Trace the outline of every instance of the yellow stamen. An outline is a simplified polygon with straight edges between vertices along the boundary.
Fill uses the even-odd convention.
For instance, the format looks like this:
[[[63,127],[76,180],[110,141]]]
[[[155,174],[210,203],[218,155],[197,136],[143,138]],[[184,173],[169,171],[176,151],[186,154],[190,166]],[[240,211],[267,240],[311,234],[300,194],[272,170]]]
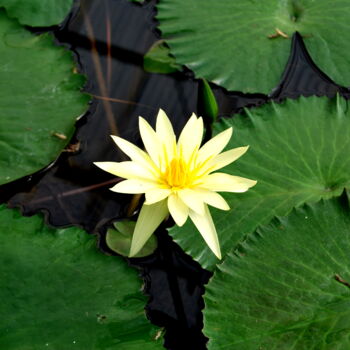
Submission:
[[[164,183],[169,187],[176,190],[177,189],[185,188],[190,186],[193,180],[187,164],[180,158],[173,158],[170,163],[169,162],[165,171],[162,175],[162,182]]]

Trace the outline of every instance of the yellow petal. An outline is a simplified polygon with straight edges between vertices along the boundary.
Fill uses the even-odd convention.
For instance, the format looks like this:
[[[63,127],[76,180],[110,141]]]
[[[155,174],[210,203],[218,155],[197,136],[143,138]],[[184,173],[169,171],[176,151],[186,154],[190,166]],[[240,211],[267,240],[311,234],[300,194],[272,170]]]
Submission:
[[[186,188],[177,191],[178,195],[183,202],[191,209],[201,215],[204,215],[205,212],[204,203],[201,195],[200,195],[195,191],[191,189]]]
[[[161,144],[156,133],[153,129],[145,119],[141,117],[139,117],[139,127],[142,140],[146,150],[155,164],[158,166],[160,165],[161,148]]]
[[[245,178],[231,175],[223,173],[216,173],[205,176],[202,180],[201,186],[212,191],[233,192],[244,192],[257,183],[257,181],[252,180]]]
[[[149,190],[145,194],[146,200],[145,204],[148,205],[150,205],[160,201],[166,198],[170,195],[172,191],[170,189],[162,188],[157,188]]]
[[[221,254],[219,242],[215,227],[210,213],[206,204],[205,207],[205,215],[200,215],[190,209],[189,215],[191,219],[195,225],[205,241],[214,254],[216,255],[218,259],[221,259]]]
[[[182,226],[186,221],[188,217],[189,211],[189,209],[187,205],[186,206],[182,200],[181,200],[177,194],[173,194],[168,197],[168,207],[169,211],[175,222],[178,226]]]
[[[229,210],[230,208],[228,204],[224,198],[219,194],[209,190],[196,188],[195,191],[199,194],[200,194],[202,198],[205,203],[222,210]]]
[[[152,189],[157,187],[157,183],[138,179],[132,179],[128,180],[122,181],[109,189],[112,191],[120,193],[131,194],[135,194],[144,193]]]
[[[185,162],[189,161],[194,151],[199,149],[203,136],[203,118],[197,118],[194,112],[191,117],[186,124],[181,133],[178,142],[178,150],[180,154],[184,158]]]
[[[138,179],[142,178],[155,181],[157,178],[149,169],[144,167],[138,163],[131,161],[126,161],[124,162],[95,162],[94,164],[103,170],[112,174],[124,178],[133,179]]]
[[[111,136],[113,140],[121,150],[131,158],[131,160],[139,163],[144,165],[145,166],[152,167],[153,165],[151,160],[147,153],[142,150],[141,149],[130,142],[124,139],[117,136],[111,135]]]
[[[232,135],[232,127],[230,127],[217,135],[204,144],[200,149],[198,153],[198,163],[202,163],[203,162],[207,159],[211,157],[213,157],[217,155],[225,148],[229,141]]]
[[[130,251],[129,256],[132,257],[139,252],[150,237],[165,218],[168,214],[167,202],[168,201],[164,200],[157,203],[150,205],[143,204],[137,220],[132,239]]]
[[[220,169],[224,167],[233,162],[242,156],[248,150],[249,146],[244,146],[246,147],[241,147],[235,148],[217,155],[217,156],[210,160],[201,171],[201,173],[205,173],[207,171],[212,172]]]
[[[173,129],[172,125],[165,112],[161,109],[160,109],[158,114],[157,116],[156,127],[156,131],[157,135],[163,146],[162,152],[163,151],[167,152],[166,153],[165,157],[170,161],[174,156],[174,152],[176,151],[176,138]]]

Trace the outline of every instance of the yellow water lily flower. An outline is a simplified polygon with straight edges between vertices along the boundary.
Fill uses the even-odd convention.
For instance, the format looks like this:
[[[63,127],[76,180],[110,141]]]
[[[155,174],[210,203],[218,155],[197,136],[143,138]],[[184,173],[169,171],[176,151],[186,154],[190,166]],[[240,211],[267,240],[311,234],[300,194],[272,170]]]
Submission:
[[[129,256],[131,257],[138,253],[156,229],[166,217],[170,213],[177,225],[182,226],[189,216],[207,244],[216,256],[221,259],[220,247],[215,227],[209,210],[208,205],[224,210],[230,210],[229,206],[223,197],[216,192],[244,192],[256,184],[256,181],[219,172],[212,173],[236,160],[247,151],[248,146],[236,148],[220,153],[228,143],[232,134],[232,127],[220,133],[200,147],[203,135],[203,119],[192,114],[182,131],[177,142],[171,123],[164,111],[160,110],[157,117],[155,131],[144,118],[139,117],[139,127],[142,140],[147,153],[128,141],[117,136],[112,136],[115,143],[132,160],[121,162],[98,162],[94,163],[103,170],[125,179],[110,189],[118,193],[139,194],[145,194],[145,201],[140,211],[133,235]]]

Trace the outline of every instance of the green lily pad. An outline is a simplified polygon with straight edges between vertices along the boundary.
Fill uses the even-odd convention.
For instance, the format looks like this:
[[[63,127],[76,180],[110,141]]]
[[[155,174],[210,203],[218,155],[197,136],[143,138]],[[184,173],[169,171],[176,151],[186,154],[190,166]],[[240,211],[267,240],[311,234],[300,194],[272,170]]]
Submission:
[[[350,113],[345,100],[340,98],[332,99],[312,97],[286,101],[280,104],[271,103],[254,110],[247,110],[244,115],[229,119],[224,119],[214,124],[215,134],[232,126],[234,131],[228,149],[246,145],[250,145],[248,152],[238,160],[221,171],[259,181],[257,185],[245,193],[223,193],[232,210],[224,212],[211,207],[214,223],[217,229],[223,256],[246,235],[254,231],[259,225],[268,223],[273,217],[287,215],[291,209],[304,203],[340,195],[344,188],[350,188]],[[206,268],[213,269],[218,261],[210,251],[193,225],[189,220],[182,228],[175,227],[169,231],[179,245]]]
[[[0,107],[0,184],[8,182],[38,170],[54,160],[67,143],[74,130],[75,119],[87,109],[88,96],[83,94],[79,91],[85,80],[83,76],[73,73],[73,62],[72,55],[62,47],[56,47],[50,35],[35,36],[23,28],[15,21],[8,18],[4,11],[0,10]],[[65,135],[67,139],[56,137],[55,133]]]
[[[39,350],[43,349],[66,350],[76,349],[93,350],[123,349],[127,350],[138,349],[162,349],[161,340],[154,340],[158,329],[147,321],[143,311],[146,299],[140,292],[141,284],[136,271],[130,268],[121,258],[104,255],[97,250],[95,237],[87,234],[78,228],[52,229],[45,226],[42,219],[38,216],[29,218],[22,217],[17,211],[5,209],[3,205],[0,209],[0,270],[1,278],[0,297],[1,301],[0,312],[0,348],[8,350]]]
[[[350,2],[342,0],[266,0],[262,1],[224,0],[159,0],[157,17],[160,22],[160,29],[178,63],[186,65],[194,71],[197,77],[201,77],[214,82],[230,90],[269,93],[278,83],[288,58],[292,34],[297,31],[304,37],[305,43],[316,64],[336,82],[345,86],[350,85],[350,72],[348,68],[349,57],[348,53],[350,34]]]
[[[296,209],[287,217],[274,219],[268,226],[260,228],[245,241],[236,253],[230,253],[209,282],[205,296],[205,334],[210,338],[208,349],[252,350],[263,349],[290,349],[306,350],[315,349],[322,350],[341,349],[350,349],[350,228],[349,204],[342,204],[337,198]]]
[[[0,7],[4,7],[11,18],[16,18],[22,25],[37,26],[35,27],[44,26],[51,26],[56,25],[62,22],[68,14],[73,4],[73,0],[0,0]]]

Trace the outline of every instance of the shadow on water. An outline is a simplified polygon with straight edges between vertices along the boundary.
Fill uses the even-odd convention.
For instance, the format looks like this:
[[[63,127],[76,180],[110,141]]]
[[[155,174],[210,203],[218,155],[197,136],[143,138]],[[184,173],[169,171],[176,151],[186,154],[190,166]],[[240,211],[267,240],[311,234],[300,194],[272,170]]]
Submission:
[[[190,71],[165,75],[148,73],[143,70],[143,56],[160,37],[155,18],[155,1],[148,1],[141,5],[124,0],[82,0],[77,2],[63,25],[53,31],[58,43],[66,46],[74,52],[80,72],[87,76],[86,92],[93,96],[88,112],[76,123],[76,131],[68,147],[52,164],[38,172],[0,187],[0,199],[11,207],[20,207],[24,215],[32,215],[38,212],[44,212],[48,223],[57,227],[72,225],[80,226],[90,233],[99,233],[99,246],[104,252],[114,254],[106,248],[105,239],[106,227],[114,220],[125,217],[132,196],[110,192],[109,188],[120,179],[103,172],[93,165],[93,161],[126,161],[125,155],[116,148],[109,135],[117,134],[142,147],[138,129],[138,115],[144,116],[153,126],[159,107],[167,112],[178,135],[192,112],[201,112],[201,102],[198,98],[198,83]],[[204,284],[208,282],[211,273],[203,269],[180,249],[166,233],[165,226],[156,231],[160,246],[152,256],[140,259],[130,259],[131,266],[138,266],[145,281],[145,292],[151,297],[145,311],[153,323],[166,328],[165,345],[168,349],[205,349],[206,340],[201,331],[203,324],[202,316]],[[280,83],[269,96],[258,94],[245,95],[239,92],[230,92],[213,84],[211,85],[218,102],[220,115],[231,115],[246,107],[256,107],[268,101],[314,95],[331,97],[338,93],[348,96],[349,90],[339,86],[318,69],[307,52],[301,36],[296,33],[291,42],[291,53]]]

